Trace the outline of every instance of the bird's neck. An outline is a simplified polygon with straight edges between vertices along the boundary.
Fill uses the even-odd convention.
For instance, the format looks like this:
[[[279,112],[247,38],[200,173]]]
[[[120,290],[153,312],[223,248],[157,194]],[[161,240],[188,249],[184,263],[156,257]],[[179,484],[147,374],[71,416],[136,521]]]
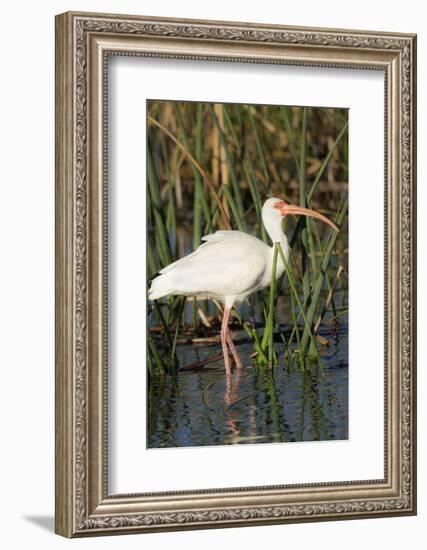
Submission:
[[[274,220],[265,220],[264,225],[267,232],[273,244],[272,249],[272,256],[273,258],[274,248],[276,243],[280,243],[285,258],[287,262],[289,258],[289,252],[290,250],[288,240],[282,228],[282,220]],[[282,263],[281,258],[279,256],[278,261],[278,268]],[[279,270],[282,272],[282,269]]]
[[[282,228],[282,220],[265,220],[264,223],[265,228],[270,238],[273,243],[273,248],[275,243],[280,243],[284,252],[288,252],[289,246],[287,238]]]

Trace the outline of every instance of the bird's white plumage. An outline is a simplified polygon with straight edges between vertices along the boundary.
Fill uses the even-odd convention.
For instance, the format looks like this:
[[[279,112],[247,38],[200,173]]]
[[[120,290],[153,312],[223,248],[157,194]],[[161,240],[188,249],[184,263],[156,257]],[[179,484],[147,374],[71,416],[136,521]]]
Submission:
[[[275,246],[270,247],[262,241],[243,232],[232,230],[222,230],[203,237],[203,243],[191,254],[164,267],[157,278],[152,281],[148,296],[153,300],[170,295],[201,296],[220,300],[225,303],[221,327],[221,343],[223,351],[225,371],[230,377],[231,369],[228,350],[230,350],[238,369],[243,367],[228,329],[228,320],[233,303],[243,301],[248,295],[269,285],[272,277]],[[282,229],[282,219],[289,213],[308,215],[319,218],[335,227],[332,223],[320,214],[302,207],[294,207],[277,198],[270,198],[264,203],[262,211],[262,221],[273,244],[279,243],[287,262],[289,257],[289,247],[287,239]],[[284,273],[284,265],[280,255],[277,259],[275,274],[276,279]]]
[[[149,293],[151,300],[170,294],[195,295],[217,298],[224,301],[228,298],[234,301],[242,301],[248,294],[257,290],[269,263],[270,249],[266,244],[254,237],[238,231],[220,231],[202,238],[205,242],[191,254],[167,266],[160,271],[160,276],[153,280]]]
[[[149,292],[149,299],[156,299],[169,295],[201,296],[219,299],[231,308],[233,303],[242,301],[250,294],[268,285],[271,280],[273,249],[256,237],[236,230],[221,230],[201,238],[204,242],[192,253],[183,258],[172,263],[162,269],[159,276],[153,280]],[[281,228],[282,216],[272,208],[279,199],[268,199],[263,207],[263,222],[273,242],[280,242],[286,256],[288,252],[288,243]],[[279,259],[276,274],[278,278],[283,272],[283,265]]]

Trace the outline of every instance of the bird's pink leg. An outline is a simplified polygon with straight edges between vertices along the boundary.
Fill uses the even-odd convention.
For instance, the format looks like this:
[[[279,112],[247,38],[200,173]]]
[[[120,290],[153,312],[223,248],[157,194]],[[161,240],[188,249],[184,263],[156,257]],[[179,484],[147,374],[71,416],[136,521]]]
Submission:
[[[243,365],[237,351],[233,341],[230,333],[228,329],[227,332],[227,341],[234,359],[237,367],[239,369],[243,369]]]
[[[228,323],[230,311],[230,308],[225,308],[223,314],[221,330],[221,340],[224,359],[225,370],[228,376],[231,374],[231,369],[230,362],[227,345],[228,329]]]

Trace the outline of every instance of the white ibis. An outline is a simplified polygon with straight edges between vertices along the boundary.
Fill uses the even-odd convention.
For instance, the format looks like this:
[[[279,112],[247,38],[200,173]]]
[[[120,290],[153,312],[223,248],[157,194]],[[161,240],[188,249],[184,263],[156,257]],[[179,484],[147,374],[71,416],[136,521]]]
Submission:
[[[224,303],[224,310],[221,329],[221,340],[226,374],[231,373],[228,345],[238,368],[242,368],[242,364],[228,329],[230,311],[234,304],[243,302],[247,296],[269,285],[271,281],[275,242],[280,244],[287,262],[290,253],[288,240],[282,229],[282,221],[286,215],[301,215],[310,216],[326,223],[338,231],[337,227],[328,218],[313,210],[289,204],[278,198],[270,198],[264,203],[262,211],[262,222],[273,244],[272,248],[256,237],[237,230],[221,230],[203,237],[204,242],[192,253],[168,265],[160,271],[160,275],[152,281],[148,296],[152,300],[171,295],[196,296],[216,299]],[[283,274],[285,268],[279,254],[276,266],[276,280]]]

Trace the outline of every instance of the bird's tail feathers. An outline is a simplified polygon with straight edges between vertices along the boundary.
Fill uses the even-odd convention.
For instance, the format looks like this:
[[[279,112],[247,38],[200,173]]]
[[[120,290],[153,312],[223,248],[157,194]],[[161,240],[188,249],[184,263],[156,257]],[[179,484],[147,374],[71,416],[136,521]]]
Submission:
[[[173,291],[169,286],[165,280],[165,276],[159,276],[152,281],[150,287],[148,291],[148,298],[151,300],[155,300],[167,296],[173,292]]]

